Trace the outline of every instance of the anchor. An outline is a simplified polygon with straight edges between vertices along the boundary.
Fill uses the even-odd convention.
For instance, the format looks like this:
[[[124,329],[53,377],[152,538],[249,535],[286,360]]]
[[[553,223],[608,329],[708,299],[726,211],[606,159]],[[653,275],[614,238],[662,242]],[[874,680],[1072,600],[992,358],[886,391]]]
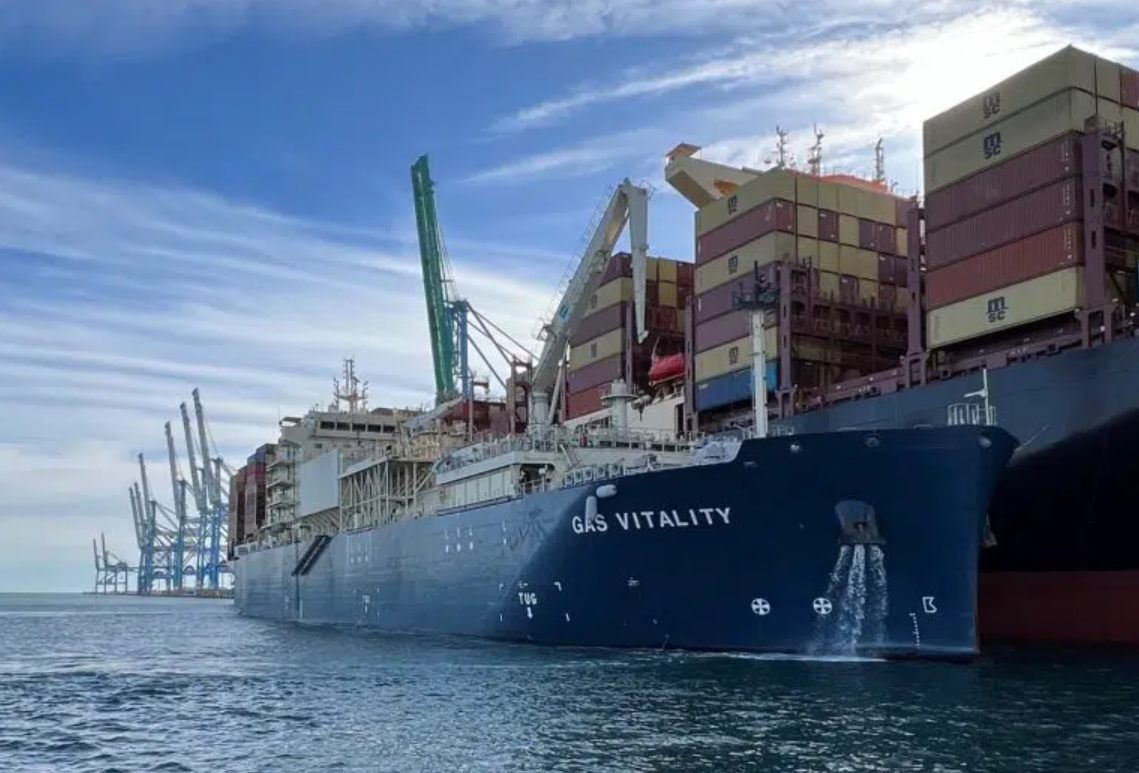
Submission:
[[[842,533],[840,541],[841,545],[885,545],[885,540],[881,535],[877,522],[874,507],[864,502],[856,500],[845,500],[835,505],[835,512],[840,524]]]

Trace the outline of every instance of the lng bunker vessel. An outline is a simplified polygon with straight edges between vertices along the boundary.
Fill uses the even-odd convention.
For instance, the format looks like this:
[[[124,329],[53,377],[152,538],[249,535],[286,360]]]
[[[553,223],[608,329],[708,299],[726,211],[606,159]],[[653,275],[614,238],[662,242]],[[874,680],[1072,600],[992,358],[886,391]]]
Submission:
[[[1134,324],[1139,236],[1139,72],[1069,46],[924,123],[925,202],[891,195],[879,162],[874,181],[823,172],[817,142],[811,169],[738,169],[697,159],[695,146],[681,144],[669,154],[665,179],[696,207],[696,263],[650,263],[647,283],[634,282],[630,256],[614,256],[603,275],[593,277],[591,305],[571,336],[571,355],[554,400],[566,429],[611,427],[613,380],[621,378],[638,393],[627,422],[698,435],[770,419],[770,434],[803,438],[817,432],[968,425],[1002,426],[1023,441],[990,501],[977,604],[983,641],[1139,644],[1139,560],[1130,547],[1139,535],[1132,516],[1139,499],[1129,479],[1139,466],[1135,439],[1139,381]],[[249,459],[249,526],[236,541],[269,543],[280,522],[264,525],[265,448]],[[752,316],[732,303],[756,265],[778,298],[763,325],[764,338],[753,346]],[[633,295],[647,286],[652,347],[637,342]],[[344,474],[345,516],[354,525],[364,489]],[[488,403],[472,401],[449,409],[484,427]],[[524,413],[511,382],[504,408],[512,422]],[[752,360],[762,362],[764,388],[757,390]],[[756,393],[767,393],[767,413],[754,411]],[[269,465],[270,477],[292,468],[279,460]]]
[[[511,380],[527,394],[524,429],[477,441],[472,436],[469,392],[404,421],[384,452],[340,471],[340,516],[317,533],[274,540],[271,533],[239,547],[234,564],[236,606],[242,614],[264,618],[556,644],[858,654],[888,657],[969,658],[978,652],[975,618],[977,563],[985,528],[985,505],[1017,442],[1004,429],[976,426],[767,437],[765,406],[758,406],[756,427],[740,439],[725,437],[694,444],[684,437],[629,428],[631,394],[619,378],[608,386],[609,427],[574,430],[554,423],[564,353],[574,327],[591,304],[590,289],[605,270],[624,224],[629,223],[637,334],[643,341],[648,191],[625,180],[613,193],[547,330],[538,364]],[[425,269],[442,266],[433,244],[433,202],[423,157],[413,169]],[[345,520],[344,489],[365,468],[371,472],[371,513]],[[759,349],[770,295],[756,272],[755,285],[735,299],[750,312]],[[470,305],[449,300],[451,319],[459,329],[470,321]],[[432,338],[450,340],[446,316],[432,319]],[[757,368],[758,394],[766,393],[763,368]],[[442,367],[438,383],[445,388],[450,373]],[[428,281],[428,313],[435,311]]]

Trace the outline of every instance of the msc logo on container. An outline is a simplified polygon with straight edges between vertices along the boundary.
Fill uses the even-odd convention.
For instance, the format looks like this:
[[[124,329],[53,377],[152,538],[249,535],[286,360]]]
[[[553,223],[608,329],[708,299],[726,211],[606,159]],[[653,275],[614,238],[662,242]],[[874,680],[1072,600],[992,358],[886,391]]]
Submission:
[[[987,304],[987,317],[990,324],[1000,322],[1005,320],[1008,309],[1006,300],[1004,296],[999,296],[989,300]]]
[[[1000,154],[1002,141],[1001,132],[997,131],[983,137],[983,155],[986,160],[990,159]]]
[[[999,114],[1001,109],[1001,95],[999,91],[994,91],[984,96],[982,106],[983,118],[987,120]]]

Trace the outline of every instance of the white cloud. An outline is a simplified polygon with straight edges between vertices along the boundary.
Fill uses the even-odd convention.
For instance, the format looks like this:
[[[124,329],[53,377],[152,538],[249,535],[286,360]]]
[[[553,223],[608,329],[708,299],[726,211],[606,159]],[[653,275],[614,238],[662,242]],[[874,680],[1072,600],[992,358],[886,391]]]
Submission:
[[[1139,24],[1123,29],[1115,21],[1124,10],[1124,0],[1105,0],[1084,4],[1014,3],[996,7],[965,0],[923,6],[919,9],[882,0],[838,4],[837,0],[814,0],[783,11],[783,23],[771,24],[761,35],[747,32],[764,26],[761,18],[740,29],[741,35],[715,51],[681,63],[637,67],[615,82],[583,84],[564,95],[522,109],[496,123],[494,131],[516,131],[547,125],[614,103],[642,104],[654,136],[669,136],[655,151],[660,155],[681,139],[704,144],[703,157],[735,165],[760,166],[774,154],[776,124],[791,131],[790,151],[803,163],[817,122],[824,133],[824,165],[841,170],[870,173],[877,138],[887,139],[888,169],[913,189],[920,179],[920,122],[1069,43],[1113,59],[1135,63],[1138,55],[1132,41]],[[673,108],[666,112],[644,99],[669,95]],[[1053,11],[1081,18],[1077,27],[1058,18]],[[624,157],[638,155],[629,147]]]
[[[85,555],[91,537],[105,528],[111,550],[137,561],[126,489],[137,476],[137,452],[147,454],[151,482],[160,500],[171,502],[163,423],[170,419],[180,450],[182,435],[178,405],[200,386],[213,440],[233,468],[258,444],[274,439],[279,413],[299,414],[315,403],[326,404],[343,356],[356,356],[358,373],[371,381],[371,405],[418,405],[428,401],[433,386],[418,253],[397,239],[359,227],[311,222],[199,192],[20,168],[0,157],[0,251],[6,266],[0,277],[0,517],[6,536],[0,543],[0,588],[43,583],[43,574],[19,577],[5,570],[18,556],[50,542],[63,555]],[[560,274],[565,258],[516,245],[470,244],[452,238],[452,258],[459,290],[495,322],[525,342],[554,287],[510,278],[516,264],[550,264],[549,276]],[[67,566],[45,557],[56,568],[55,587],[87,587],[91,570],[87,565]],[[465,259],[477,251],[479,263]]]

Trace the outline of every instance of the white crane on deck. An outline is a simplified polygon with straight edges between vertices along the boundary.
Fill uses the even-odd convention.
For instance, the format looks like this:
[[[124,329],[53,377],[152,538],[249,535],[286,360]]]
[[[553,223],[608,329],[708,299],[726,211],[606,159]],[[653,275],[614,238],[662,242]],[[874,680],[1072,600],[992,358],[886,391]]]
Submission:
[[[559,377],[571,333],[582,317],[588,304],[588,292],[592,279],[604,270],[627,222],[630,234],[634,293],[634,316],[638,343],[645,340],[645,298],[648,243],[647,233],[649,188],[634,184],[626,177],[615,189],[594,230],[551,320],[543,326],[539,334],[544,346],[531,376],[530,404],[528,414],[529,426],[537,430],[552,424],[552,405],[556,405],[562,381]]]

